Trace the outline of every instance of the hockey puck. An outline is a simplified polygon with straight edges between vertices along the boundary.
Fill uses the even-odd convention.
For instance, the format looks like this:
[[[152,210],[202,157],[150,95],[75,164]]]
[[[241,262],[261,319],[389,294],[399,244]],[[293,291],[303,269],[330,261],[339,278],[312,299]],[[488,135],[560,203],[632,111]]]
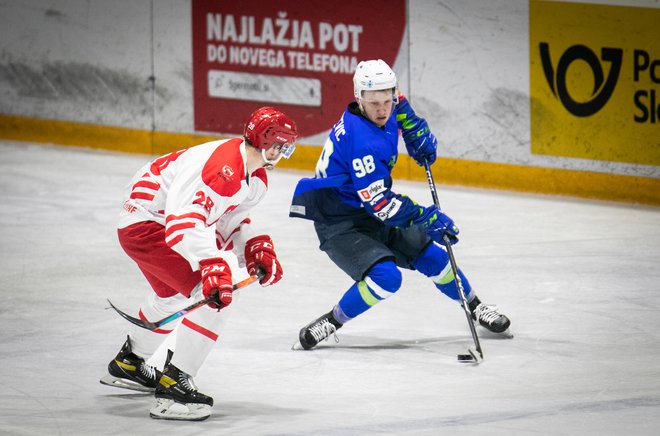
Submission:
[[[460,362],[472,362],[474,361],[474,357],[470,354],[458,354],[457,356],[457,360]]]

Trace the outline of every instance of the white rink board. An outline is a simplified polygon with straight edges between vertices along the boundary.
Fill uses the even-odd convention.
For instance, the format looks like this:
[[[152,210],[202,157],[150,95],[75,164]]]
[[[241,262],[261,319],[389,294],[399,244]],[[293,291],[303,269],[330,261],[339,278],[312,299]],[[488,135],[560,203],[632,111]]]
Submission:
[[[0,64],[0,113],[149,130],[194,133],[192,74],[191,4],[189,0],[129,0],[73,2],[62,0],[24,0],[0,5],[0,40],[5,41]],[[491,0],[427,2],[411,0],[408,5],[407,45],[395,65],[404,92],[409,96],[417,112],[426,118],[439,141],[439,156],[449,158],[656,178],[660,177],[660,167],[654,166],[539,155],[530,153],[529,56],[529,10],[527,0]],[[658,8],[658,0],[609,1],[599,3]],[[327,137],[324,133],[301,139],[300,143],[322,145]],[[298,94],[282,95],[283,102],[303,97],[302,88]],[[67,86],[53,82],[53,77],[62,78]],[[351,95],[332,97],[350,101]]]

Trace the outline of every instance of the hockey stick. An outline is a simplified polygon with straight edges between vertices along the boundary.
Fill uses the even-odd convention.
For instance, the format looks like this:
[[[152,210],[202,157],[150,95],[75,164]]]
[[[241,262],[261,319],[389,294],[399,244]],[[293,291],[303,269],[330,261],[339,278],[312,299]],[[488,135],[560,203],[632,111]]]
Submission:
[[[448,254],[452,270],[456,281],[461,304],[466,316],[475,347],[482,361],[483,359],[483,354],[477,334],[468,305],[461,279],[459,275],[457,266],[449,238],[446,234],[443,237],[443,241]],[[427,179],[433,200],[436,207],[440,208],[439,202],[432,173],[428,162],[425,158],[424,163]],[[469,355],[458,355],[460,361],[471,361],[469,360],[479,361],[479,359],[472,350],[468,348]],[[472,359],[469,358],[471,355]]]
[[[136,318],[131,316],[117,308],[109,299],[107,300],[111,307],[121,316],[130,322],[138,326],[152,331],[193,311],[205,305],[214,300],[215,295],[213,295],[196,302],[182,309],[175,313],[160,320],[152,322]],[[233,290],[237,290],[253,283],[263,278],[266,274],[260,269],[258,273],[232,285]]]

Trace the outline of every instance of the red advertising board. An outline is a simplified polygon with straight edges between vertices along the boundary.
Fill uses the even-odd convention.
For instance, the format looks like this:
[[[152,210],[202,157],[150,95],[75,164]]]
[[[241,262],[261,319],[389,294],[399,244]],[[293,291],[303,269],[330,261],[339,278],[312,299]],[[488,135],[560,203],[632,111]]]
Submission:
[[[285,0],[228,2],[207,0],[192,0],[194,119],[196,131],[240,134],[247,116],[258,107],[266,105],[274,106],[291,116],[296,122],[302,137],[314,135],[331,128],[352,98],[352,74],[361,60],[382,59],[392,66],[401,47],[406,23],[405,0],[378,1],[374,0],[351,1]]]

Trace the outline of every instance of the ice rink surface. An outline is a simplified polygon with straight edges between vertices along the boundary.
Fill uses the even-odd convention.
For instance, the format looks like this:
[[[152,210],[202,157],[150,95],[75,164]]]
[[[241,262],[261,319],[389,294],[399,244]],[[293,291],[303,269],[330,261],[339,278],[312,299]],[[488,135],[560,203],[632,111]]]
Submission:
[[[115,228],[123,188],[136,170],[152,157],[4,141],[0,143],[0,363],[2,374],[0,402],[0,434],[5,435],[440,435],[658,435],[660,426],[660,208],[438,185],[440,204],[461,228],[461,240],[455,249],[456,258],[483,301],[496,304],[512,319],[513,340],[496,338],[478,328],[485,357],[481,365],[459,364],[455,358],[472,344],[464,313],[419,273],[406,271],[401,291],[339,330],[339,344],[329,340],[310,352],[290,350],[302,326],[332,308],[351,282],[318,248],[311,222],[288,217],[288,207],[296,180],[310,174],[280,171],[271,172],[270,193],[252,216],[254,224],[273,237],[286,275],[274,288],[254,286],[242,290],[231,306],[232,316],[196,380],[201,391],[216,398],[212,417],[202,422],[156,421],[147,416],[153,397],[102,385],[98,382],[125,339],[128,323],[107,308],[106,297],[125,310],[135,310],[148,290],[147,282],[117,244]],[[428,205],[432,202],[426,183],[395,182],[394,189]],[[163,347],[152,361],[162,365],[165,351]]]

